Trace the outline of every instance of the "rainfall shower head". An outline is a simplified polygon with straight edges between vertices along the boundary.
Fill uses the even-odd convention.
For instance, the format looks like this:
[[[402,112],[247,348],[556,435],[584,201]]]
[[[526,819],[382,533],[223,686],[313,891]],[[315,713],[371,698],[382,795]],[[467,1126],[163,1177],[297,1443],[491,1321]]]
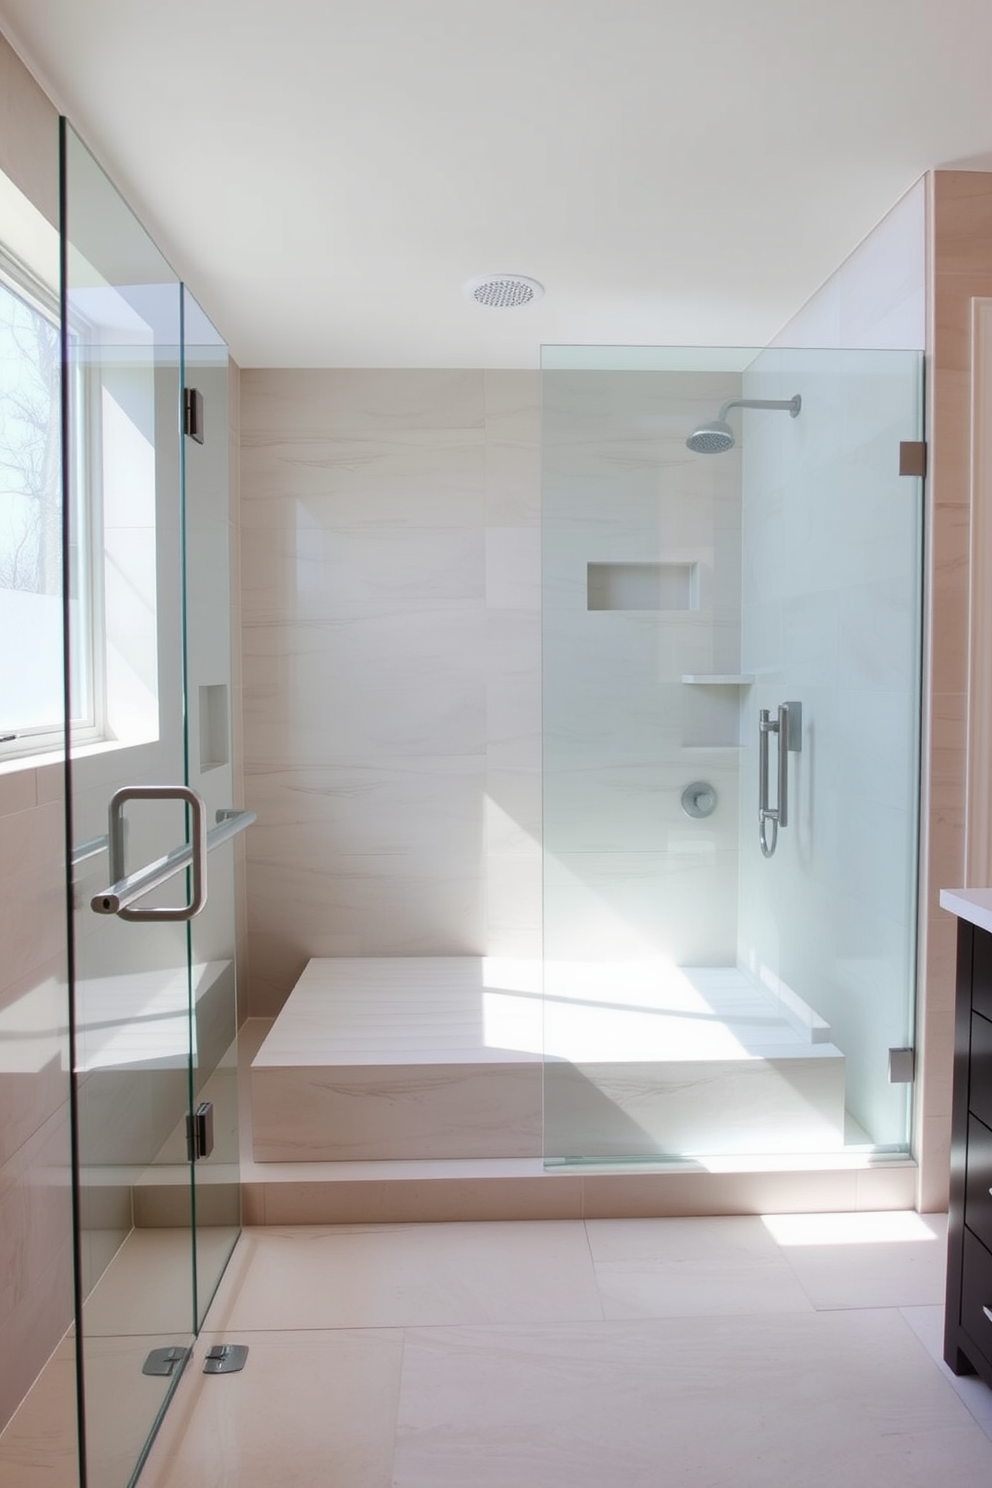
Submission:
[[[802,397],[798,394],[789,400],[738,399],[729,401],[722,406],[715,420],[697,427],[686,440],[687,447],[694,452],[704,454],[724,453],[733,448],[736,442],[734,433],[726,418],[728,410],[734,407],[768,409],[788,411],[793,419],[799,414],[802,404]]]
[[[696,453],[709,454],[722,453],[731,449],[735,443],[735,436],[731,427],[722,417],[696,428],[686,441],[687,447]]]

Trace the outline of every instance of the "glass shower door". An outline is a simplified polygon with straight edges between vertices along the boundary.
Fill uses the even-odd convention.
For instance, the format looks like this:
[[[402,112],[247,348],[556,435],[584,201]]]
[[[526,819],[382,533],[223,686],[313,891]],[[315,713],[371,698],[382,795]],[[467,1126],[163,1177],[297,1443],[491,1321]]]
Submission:
[[[79,1281],[77,1324],[83,1451],[87,1488],[121,1488],[133,1480],[180,1374],[238,1228],[236,1122],[230,1054],[234,1031],[233,902],[219,847],[204,916],[192,921],[188,914],[205,879],[206,835],[221,807],[231,807],[227,712],[229,678],[227,564],[227,376],[218,336],[185,300],[179,281],[105,175],[69,127],[63,124],[65,476],[70,584],[66,604],[71,725],[67,775],[72,866],[71,1000]],[[183,430],[188,360],[214,406],[214,441],[190,456]],[[122,881],[191,846],[194,850],[170,879],[134,895]],[[187,639],[197,642],[195,703],[188,688]],[[216,1136],[196,1163],[189,1143],[212,1126]],[[184,356],[184,320],[192,323],[193,355]],[[220,492],[223,496],[223,553],[217,549]],[[197,546],[191,581],[186,565],[190,544]]]
[[[923,439],[922,357],[917,352],[773,349],[756,356],[743,375],[744,396],[763,400],[801,389],[804,409],[793,425],[761,410],[750,415],[742,456],[741,668],[754,676],[742,715],[738,962],[753,981],[771,994],[813,1043],[805,1064],[818,1068],[806,1091],[810,1142],[822,1130],[821,1146],[898,1152],[908,1150],[911,1084],[890,1078],[889,1049],[910,1049],[914,1039],[919,767],[923,480],[900,472],[900,447]],[[783,792],[788,820],[762,837],[756,811],[764,777],[772,814]],[[783,704],[788,706],[788,741],[775,731]],[[762,716],[767,717],[767,770],[761,770]]]
[[[183,441],[186,595],[186,682],[189,744],[188,779],[204,800],[211,829],[232,817],[231,655],[229,559],[229,402],[227,346],[184,285],[183,292],[183,384],[190,407],[189,431]],[[209,895],[202,911],[189,925],[192,978],[192,1103],[209,1135],[209,1145],[193,1166],[195,1321],[199,1329],[240,1230],[240,1188],[236,1034],[234,842],[229,840],[210,851]]]
[[[889,1049],[913,1042],[922,482],[899,474],[900,443],[921,438],[921,358],[918,353],[582,347],[545,349],[543,536],[545,1151],[548,1161],[703,1161],[713,1156],[907,1149],[909,1087],[889,1084]],[[794,729],[782,763],[789,810],[779,825],[777,722],[786,703]],[[779,828],[774,856],[759,845],[760,738],[767,746],[766,848]],[[691,436],[719,420],[709,439]]]

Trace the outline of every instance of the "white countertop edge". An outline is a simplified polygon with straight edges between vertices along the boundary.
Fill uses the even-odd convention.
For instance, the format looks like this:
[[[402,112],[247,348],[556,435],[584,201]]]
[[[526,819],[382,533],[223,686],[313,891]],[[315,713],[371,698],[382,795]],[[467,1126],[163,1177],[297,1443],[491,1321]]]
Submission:
[[[940,891],[939,900],[941,907],[980,928],[992,932],[992,888],[974,888],[970,889],[944,889]]]

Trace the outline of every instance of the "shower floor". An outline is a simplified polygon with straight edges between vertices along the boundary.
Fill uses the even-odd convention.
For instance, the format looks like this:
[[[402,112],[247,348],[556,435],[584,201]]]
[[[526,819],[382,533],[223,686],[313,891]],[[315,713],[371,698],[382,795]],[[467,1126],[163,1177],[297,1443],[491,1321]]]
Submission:
[[[655,963],[548,965],[471,957],[442,958],[321,958],[310,961],[259,1050],[250,1070],[256,1162],[338,1161],[477,1157],[656,1157],[735,1152],[834,1151],[844,1143],[844,1056],[829,1040],[829,1029],[800,1005],[787,1007],[736,968],[678,969]]]

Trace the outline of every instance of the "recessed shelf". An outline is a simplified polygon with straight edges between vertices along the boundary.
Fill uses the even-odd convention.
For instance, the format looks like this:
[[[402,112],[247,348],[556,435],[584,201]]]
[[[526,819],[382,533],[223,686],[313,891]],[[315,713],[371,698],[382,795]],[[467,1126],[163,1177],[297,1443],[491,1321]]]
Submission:
[[[705,673],[682,674],[681,680],[683,684],[694,685],[733,686],[749,686],[756,680],[753,674]]]
[[[652,611],[684,612],[699,609],[697,563],[589,563],[587,567],[587,606],[589,610]]]
[[[225,684],[203,686],[199,688],[200,751],[200,770],[204,772],[229,764],[230,758],[228,689]]]

